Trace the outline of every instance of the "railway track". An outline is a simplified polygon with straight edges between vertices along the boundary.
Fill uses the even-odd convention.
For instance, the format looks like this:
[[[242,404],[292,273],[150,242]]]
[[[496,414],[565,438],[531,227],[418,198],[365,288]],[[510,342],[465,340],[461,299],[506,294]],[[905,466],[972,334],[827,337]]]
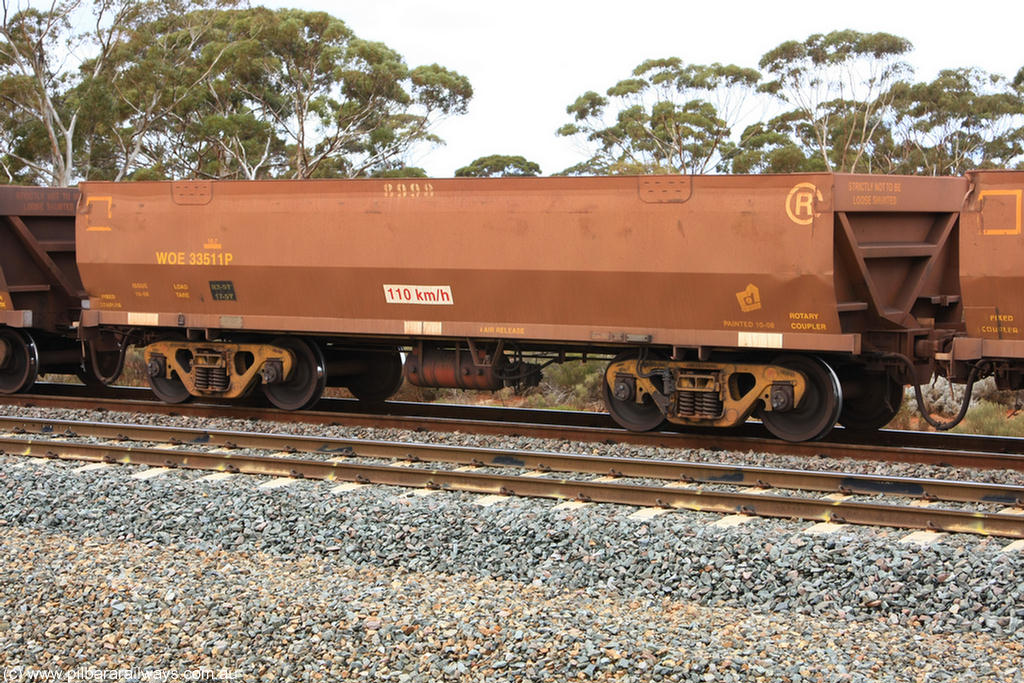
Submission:
[[[581,411],[567,411],[408,402],[390,402],[372,407],[352,399],[322,399],[316,411],[282,411],[255,403],[192,403],[169,405],[155,400],[147,389],[119,387],[94,393],[81,386],[61,384],[40,384],[37,393],[0,396],[0,404],[39,407],[125,411],[205,417],[243,418],[277,422],[295,422],[438,431],[454,431],[600,442],[609,442],[680,449],[701,449],[745,452],[750,451],[787,455],[901,462],[983,469],[1024,470],[1024,438],[893,430],[862,434],[837,428],[822,441],[799,443],[782,442],[772,437],[756,422],[725,434],[720,431],[679,430],[633,433],[616,426],[607,414]]]
[[[923,529],[1024,538],[1024,486],[743,466],[469,447],[210,430],[7,417],[0,419],[0,448],[8,455],[200,470],[537,497],[843,523]],[[83,443],[83,439],[104,439],[104,443]],[[971,508],[947,507],[950,503]]]

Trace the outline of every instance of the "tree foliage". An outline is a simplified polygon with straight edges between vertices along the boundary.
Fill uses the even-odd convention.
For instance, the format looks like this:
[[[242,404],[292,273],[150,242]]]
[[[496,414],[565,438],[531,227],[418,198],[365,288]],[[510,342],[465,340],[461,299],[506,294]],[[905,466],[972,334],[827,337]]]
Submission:
[[[0,22],[0,115],[3,119],[0,136],[7,152],[0,161],[8,182],[28,182],[51,185],[70,185],[77,176],[87,133],[99,117],[109,113],[96,90],[100,87],[116,87],[116,83],[108,83],[110,63],[118,58],[116,47],[142,23],[181,9],[175,1],[103,0],[91,5],[84,0],[53,0],[40,7],[3,0]],[[93,55],[87,61],[78,57],[83,54]]]
[[[361,176],[375,169],[404,166],[403,153],[418,142],[440,142],[429,130],[439,117],[464,113],[473,91],[467,79],[436,64],[409,68],[399,54],[382,43],[358,39],[342,21],[324,13],[293,10],[271,11],[259,8],[233,13],[242,25],[237,32],[255,41],[266,51],[255,69],[248,65],[245,73],[231,73],[234,87],[246,96],[242,106],[269,116],[277,136],[286,144],[290,176],[301,178],[326,175]],[[341,163],[324,166],[329,158]]]
[[[822,169],[824,165],[816,155],[811,154],[799,141],[798,129],[801,125],[802,117],[799,113],[789,112],[766,121],[752,124],[743,131],[740,144],[733,145],[728,156],[731,172],[743,174],[758,173],[789,173]]]
[[[467,165],[456,170],[454,174],[457,177],[482,177],[537,176],[541,174],[541,169],[539,165],[520,156],[500,155],[495,154],[479,158]]]
[[[936,175],[960,174],[972,168],[1009,166],[1024,153],[1024,93],[1005,78],[974,68],[957,68],[943,71],[930,83],[900,83],[894,88],[893,139],[895,148],[889,156],[898,161],[893,167],[894,172]]]
[[[218,44],[220,9],[211,7],[186,11],[189,6],[179,6],[180,11],[147,18],[112,46],[109,59],[96,67],[98,77],[90,90],[93,116],[87,150],[80,167],[81,176],[91,178],[189,177],[197,175],[198,166],[189,153],[193,151],[180,126],[183,112],[200,110],[214,79],[230,67],[232,45]],[[258,124],[249,134],[257,137]],[[84,66],[94,67],[92,60]]]
[[[406,157],[415,146],[442,144],[431,130],[441,118],[464,113],[473,91],[466,77],[436,64],[411,67],[387,45],[358,38],[343,21],[322,12],[234,7],[234,0],[92,0],[54,0],[46,8],[13,7],[5,0],[0,32],[0,114],[3,118],[2,139],[9,152],[1,159],[8,181],[66,185],[80,178],[200,177],[226,178],[362,176],[406,168]],[[88,54],[88,59],[68,60],[63,46],[71,46],[71,54]]]
[[[906,39],[886,33],[864,33],[843,29],[825,34],[813,34],[803,41],[787,41],[763,55],[759,63],[770,79],[760,89],[777,97],[790,107],[803,121],[794,128],[798,144],[818,155],[826,169],[847,172],[871,170],[873,147],[884,132],[885,115],[893,100],[893,86],[911,74],[911,68],[903,59],[913,46]]]
[[[573,120],[558,130],[558,135],[581,138],[590,152],[589,159],[567,170],[570,174],[673,173],[702,172],[718,168],[733,125],[741,118],[745,101],[757,85],[760,75],[755,70],[717,63],[709,65],[685,64],[679,57],[646,60],[634,69],[632,76],[610,87],[604,96],[592,91],[583,94],[566,108]]]
[[[730,154],[732,172],[833,171],[929,174],[958,174],[973,168],[1024,165],[1024,68],[1011,80],[973,68],[948,69],[929,83],[913,82],[911,68],[904,60],[911,46],[905,39],[885,33],[863,34],[851,30],[812,35],[802,42],[789,41],[766,53],[759,63],[768,75],[759,90],[776,98],[783,112],[747,127]]]
[[[0,182],[68,185],[83,179],[203,178],[418,177],[426,172],[409,163],[415,152],[443,143],[433,131],[440,120],[465,113],[474,91],[466,77],[437,64],[409,66],[397,52],[382,43],[361,39],[340,19],[323,12],[249,7],[241,0],[0,0]],[[584,158],[564,174],[836,171],[958,174],[975,167],[1024,167],[1024,66],[1010,78],[963,66],[942,71],[931,82],[915,82],[908,60],[911,42],[891,34],[840,30],[785,42],[763,55],[756,70],[735,65],[687,63],[676,57],[648,59],[602,93],[586,91],[566,108],[570,119],[556,134],[578,141]],[[490,155],[455,171],[458,176],[540,175],[540,166],[519,156]]]

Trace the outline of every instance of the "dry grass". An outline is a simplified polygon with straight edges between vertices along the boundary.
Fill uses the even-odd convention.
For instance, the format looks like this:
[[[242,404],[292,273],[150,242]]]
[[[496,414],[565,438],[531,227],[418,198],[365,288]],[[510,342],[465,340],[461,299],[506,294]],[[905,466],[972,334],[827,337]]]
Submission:
[[[1004,436],[1024,436],[1024,413],[1021,409],[1021,398],[1018,392],[998,391],[989,380],[976,386],[971,406],[962,422],[950,431],[958,433]],[[922,431],[935,431],[920,415],[913,392],[908,389],[900,411],[888,426],[892,428]],[[948,389],[942,389],[947,398],[937,400],[926,391],[925,400],[934,418],[945,421],[951,419],[959,410],[962,392],[948,393]]]

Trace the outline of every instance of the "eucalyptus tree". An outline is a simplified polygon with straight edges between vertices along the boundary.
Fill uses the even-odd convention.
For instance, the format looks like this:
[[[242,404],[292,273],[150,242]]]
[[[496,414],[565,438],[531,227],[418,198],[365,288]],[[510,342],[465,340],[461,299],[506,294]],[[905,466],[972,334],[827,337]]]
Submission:
[[[898,159],[897,172],[936,175],[956,175],[973,168],[1010,166],[1021,161],[1024,153],[1024,90],[1003,76],[988,73],[978,68],[959,68],[941,71],[933,81],[927,83],[899,84],[894,90],[894,157]]]
[[[807,126],[803,124],[803,118],[799,113],[788,112],[764,121],[758,121],[749,125],[742,133],[738,143],[730,145],[725,155],[729,162],[730,171],[737,174],[786,173],[821,170],[825,167],[820,157],[808,153],[805,146],[797,142],[803,135],[799,131],[803,128],[805,135]]]
[[[496,154],[478,158],[467,165],[456,170],[454,174],[457,177],[510,177],[537,176],[541,174],[541,167],[536,163],[528,160],[524,157],[519,155],[500,155]]]
[[[763,55],[759,64],[769,80],[760,87],[762,91],[773,94],[802,119],[802,124],[794,127],[798,143],[807,149],[807,156],[817,156],[826,170],[853,172],[871,170],[875,145],[886,138],[886,128],[895,94],[894,86],[912,75],[912,69],[903,57],[913,48],[909,40],[887,33],[865,33],[849,30],[813,34],[803,41],[787,41]]]
[[[342,20],[323,12],[256,8],[198,11],[154,30],[177,47],[186,67],[176,79],[182,86],[167,97],[174,105],[145,135],[146,156],[160,165],[140,171],[177,177],[242,178],[290,177],[354,177],[405,168],[408,152],[419,145],[442,142],[430,131],[443,117],[464,113],[473,90],[467,78],[435,64],[410,68],[399,54],[382,43],[359,39]],[[157,43],[141,32],[127,46],[128,51],[146,56]],[[144,84],[149,69],[141,57],[134,67]]]
[[[341,20],[322,12],[257,8],[235,9],[236,0],[53,0],[43,8],[3,1],[0,47],[0,166],[8,181],[68,185],[82,178],[206,177],[225,178],[356,176],[403,168],[413,147],[442,143],[431,131],[440,118],[465,112],[473,91],[467,78],[436,64],[409,67],[398,53],[381,43],[359,39]]]
[[[219,20],[230,0],[217,0],[218,6],[203,4],[196,0],[178,5],[178,11],[147,17],[111,46],[110,57],[97,71],[99,77],[88,90],[95,111],[102,111],[104,116],[95,118],[91,129],[89,164],[84,170],[88,177],[109,177],[115,180],[144,177],[179,177],[201,175],[204,155],[191,148],[187,128],[181,125],[182,112],[199,112],[208,104],[216,78],[230,68],[240,46],[225,38]],[[257,122],[232,121],[233,131],[244,130],[247,140],[257,136],[264,126]],[[107,150],[107,154],[98,153],[99,148]],[[239,165],[248,168],[244,159]]]
[[[285,9],[274,11],[258,8],[226,12],[227,34],[248,47],[238,53],[213,85],[222,119],[236,121],[241,114],[270,125],[264,148],[269,153],[276,145],[282,149],[288,165],[278,173],[298,178],[321,176],[356,176],[372,174],[375,170],[404,167],[406,154],[420,143],[435,144],[442,142],[431,130],[443,117],[465,113],[473,91],[467,78],[436,64],[408,67],[401,55],[382,43],[358,39],[343,21],[325,13]],[[236,158],[251,157],[250,151],[242,155],[240,137],[228,145]]]
[[[760,77],[757,71],[733,65],[712,64],[708,65],[685,64],[680,58],[646,60],[633,70],[632,77],[618,82],[601,95],[593,91],[586,92],[566,108],[573,120],[559,129],[558,135],[579,138],[590,155],[587,160],[565,171],[570,174],[673,173],[698,173],[720,168],[732,128],[745,114],[745,104],[754,92]]]
[[[0,118],[0,143],[5,148],[0,164],[8,182],[26,182],[58,186],[68,186],[79,178],[83,132],[96,117],[105,113],[92,96],[92,88],[104,78],[104,72],[115,55],[115,46],[141,22],[157,14],[175,11],[176,2],[125,0],[107,0],[91,3],[86,0],[52,0],[46,3],[15,0],[3,0],[0,21]]]
[[[253,33],[245,22],[238,19],[248,11],[221,7],[200,9],[145,26],[123,43],[122,50],[137,57],[127,65],[125,78],[134,86],[116,91],[121,117],[116,119],[121,128],[110,131],[113,138],[135,140],[140,153],[129,160],[126,176],[130,178],[164,177],[169,178],[253,179],[277,176],[289,167],[285,143],[277,133],[272,114],[254,102],[238,85],[258,83],[270,68],[271,58],[258,33]],[[153,101],[164,104],[158,116],[148,116]]]

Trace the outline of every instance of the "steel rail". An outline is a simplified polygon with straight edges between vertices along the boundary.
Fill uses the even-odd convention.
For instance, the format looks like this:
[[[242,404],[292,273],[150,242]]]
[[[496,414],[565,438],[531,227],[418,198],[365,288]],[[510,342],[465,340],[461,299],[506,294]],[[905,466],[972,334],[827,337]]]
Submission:
[[[502,406],[390,401],[380,404],[369,404],[350,398],[323,398],[317,405],[317,411],[282,411],[268,406],[257,398],[217,403],[199,402],[170,405],[161,402],[146,388],[116,386],[95,391],[80,385],[39,382],[33,388],[33,394],[0,395],[0,403],[23,405],[30,403],[42,404],[61,398],[74,402],[74,407],[89,408],[89,401],[98,401],[97,406],[116,406],[125,401],[141,410],[157,408],[151,412],[202,413],[209,409],[219,416],[231,417],[244,410],[247,416],[266,416],[268,420],[301,422],[304,415],[312,416],[311,422],[330,415],[352,415],[485,421],[491,423],[514,423],[534,426],[547,425],[562,427],[591,427],[623,432],[606,412],[545,409]],[[995,436],[945,432],[887,429],[858,433],[838,425],[820,444],[834,443],[929,448],[1024,454],[1024,437]],[[759,439],[766,438],[778,443],[759,422],[751,421],[729,431],[728,435]],[[676,435],[722,435],[724,431],[716,429],[689,428],[667,424],[661,434]]]
[[[140,448],[132,444],[107,445],[75,444],[49,440],[0,439],[7,454],[81,461],[114,463],[351,482],[560,499],[747,515],[954,532],[1024,538],[1024,516],[1019,515],[814,499],[764,494],[726,493],[694,488],[661,487],[450,471],[389,465],[371,465],[230,453],[209,453],[156,448]]]
[[[72,437],[85,435],[100,438],[184,444],[199,444],[233,448],[255,448],[264,450],[329,454],[484,466],[517,467],[541,471],[600,474],[622,477],[662,479],[676,481],[868,495],[882,494],[935,500],[1024,506],[1024,486],[779,468],[754,466],[675,461],[449,445],[218,430],[13,417],[0,417],[0,431],[33,433],[49,437],[56,436]]]
[[[51,385],[47,388],[69,387],[77,396],[29,394],[0,396],[0,404],[107,409],[168,414],[260,419],[269,421],[332,424],[443,431],[457,430],[500,435],[515,434],[541,438],[559,438],[583,441],[601,441],[670,448],[760,452],[811,457],[845,457],[862,460],[879,460],[984,469],[1024,470],[1024,438],[882,430],[871,436],[878,441],[866,444],[867,436],[837,429],[825,441],[790,443],[764,437],[765,432],[758,424],[745,425],[741,432],[701,431],[670,431],[632,433],[611,425],[610,417],[601,413],[396,402],[384,403],[383,412],[368,412],[367,407],[352,399],[326,399],[320,403],[331,410],[289,412],[242,403],[222,404],[164,404],[151,399],[140,400],[129,398],[149,395],[148,390],[128,388],[106,390],[117,398],[99,398],[85,394],[85,388],[72,385]]]

